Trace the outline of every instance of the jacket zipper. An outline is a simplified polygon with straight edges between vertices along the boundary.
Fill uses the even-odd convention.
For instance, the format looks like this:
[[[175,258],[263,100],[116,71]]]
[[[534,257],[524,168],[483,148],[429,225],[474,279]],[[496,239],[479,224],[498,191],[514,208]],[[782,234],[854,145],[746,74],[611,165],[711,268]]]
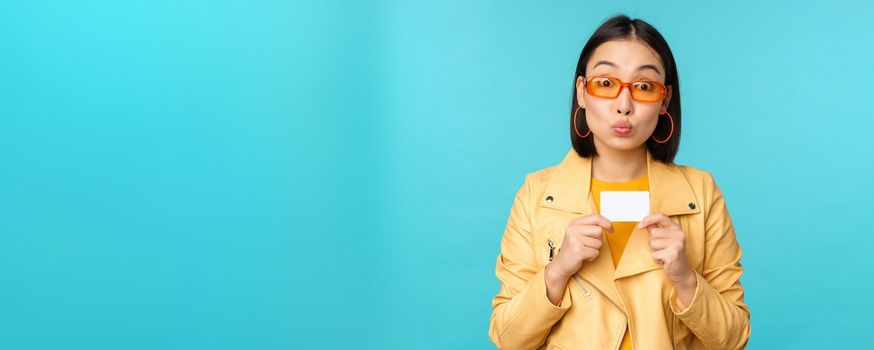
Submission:
[[[575,274],[573,278],[577,285],[583,290],[587,297],[591,296],[589,291],[582,283],[579,276]],[[553,260],[555,253],[555,245],[552,239],[548,239],[549,255],[549,261]],[[606,299],[611,302],[617,309],[621,309],[617,304],[608,298]],[[620,338],[616,345],[617,350],[621,344],[621,335]],[[603,291],[593,285],[594,288],[603,294]],[[625,327],[628,327],[627,323]]]
[[[619,338],[614,349],[618,349],[621,345],[622,337],[624,333],[624,331],[623,330],[622,334],[619,334]],[[602,294],[604,294],[605,293],[596,286],[586,279],[586,281]],[[606,299],[618,309],[622,310],[621,309],[617,304],[610,299],[608,298],[604,298]],[[630,326],[626,323],[625,328],[629,328]],[[575,275],[573,276],[576,278],[579,276]]]
[[[587,297],[591,296],[591,295],[589,291],[581,282],[578,275],[573,275],[574,280],[581,289],[583,290]]]
[[[551,239],[548,239],[549,255],[549,261],[552,261],[554,257],[555,244],[554,243]]]

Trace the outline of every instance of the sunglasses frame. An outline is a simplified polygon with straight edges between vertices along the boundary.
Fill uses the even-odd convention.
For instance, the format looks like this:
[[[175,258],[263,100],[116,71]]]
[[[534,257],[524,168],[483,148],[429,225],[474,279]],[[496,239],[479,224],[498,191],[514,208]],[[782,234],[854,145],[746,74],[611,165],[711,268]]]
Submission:
[[[620,95],[623,88],[628,87],[631,95],[632,100],[644,103],[653,103],[662,102],[667,95],[668,89],[671,87],[659,82],[648,80],[639,80],[630,82],[626,82],[614,76],[606,75],[598,75],[594,76],[584,77],[584,89],[591,95],[597,97],[614,99]],[[620,87],[615,95],[611,96],[603,96],[594,94],[591,89],[591,81],[596,78],[606,78],[613,79],[619,82]],[[650,101],[640,100],[634,97],[633,88],[632,90],[633,84],[643,82],[649,83],[661,88],[661,95],[658,100]]]

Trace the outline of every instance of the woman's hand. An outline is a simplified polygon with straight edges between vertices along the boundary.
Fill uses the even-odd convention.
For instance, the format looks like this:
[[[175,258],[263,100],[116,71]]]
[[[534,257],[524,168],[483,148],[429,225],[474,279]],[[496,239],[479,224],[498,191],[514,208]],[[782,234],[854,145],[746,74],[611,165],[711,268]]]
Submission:
[[[688,265],[684,248],[686,235],[680,226],[663,213],[657,212],[647,216],[640,221],[637,228],[645,228],[649,230],[652,253],[653,258],[663,269],[669,278],[678,288],[694,290],[697,285],[697,280],[694,272]]]
[[[592,261],[598,257],[600,249],[602,245],[603,233],[605,230],[613,232],[612,223],[605,217],[598,214],[593,214],[574,219],[567,226],[563,240],[562,247],[549,265],[551,276],[567,280],[581,268],[584,261]]]

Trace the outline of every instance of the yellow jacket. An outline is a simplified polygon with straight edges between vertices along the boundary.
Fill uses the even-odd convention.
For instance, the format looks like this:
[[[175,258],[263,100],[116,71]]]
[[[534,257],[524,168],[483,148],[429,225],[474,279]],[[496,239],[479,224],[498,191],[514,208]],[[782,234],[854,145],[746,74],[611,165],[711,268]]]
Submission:
[[[660,163],[647,152],[651,212],[663,212],[679,223],[686,234],[685,251],[689,265],[697,273],[698,285],[690,305],[683,310],[672,283],[651,256],[647,229],[637,229],[632,232],[618,266],[614,266],[606,238],[597,259],[586,263],[569,281],[561,303],[557,307],[547,299],[544,269],[549,260],[549,240],[553,241],[556,250],[561,247],[565,228],[572,219],[597,212],[594,200],[590,198],[591,158],[581,157],[571,148],[561,163],[529,174],[516,195],[502,239],[495,272],[501,283],[500,292],[493,298],[489,337],[500,349],[617,349],[627,326],[634,349],[737,349],[746,347],[750,334],[749,308],[744,302],[744,290],[739,280],[743,271],[741,253],[723,196],[710,173],[692,167]]]

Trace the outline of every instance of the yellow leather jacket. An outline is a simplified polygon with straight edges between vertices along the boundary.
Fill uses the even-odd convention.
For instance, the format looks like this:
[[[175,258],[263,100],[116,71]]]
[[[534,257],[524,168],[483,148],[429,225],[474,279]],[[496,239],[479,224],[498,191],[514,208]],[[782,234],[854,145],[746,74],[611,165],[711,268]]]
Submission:
[[[685,251],[689,265],[696,272],[698,283],[691,303],[684,309],[679,302],[673,284],[652,257],[646,228],[632,231],[618,266],[614,266],[606,238],[597,259],[584,265],[568,283],[561,303],[557,307],[547,299],[544,269],[549,260],[549,240],[560,249],[565,229],[572,219],[597,212],[594,200],[590,198],[591,158],[581,157],[571,148],[561,163],[529,174],[516,195],[502,239],[495,272],[501,283],[499,293],[493,298],[489,337],[500,349],[617,349],[628,326],[634,349],[737,349],[745,347],[751,334],[749,308],[744,302],[744,291],[739,279],[744,271],[740,261],[741,253],[723,196],[710,173],[692,167],[660,163],[647,152],[651,212],[663,212],[680,225],[686,234]]]

